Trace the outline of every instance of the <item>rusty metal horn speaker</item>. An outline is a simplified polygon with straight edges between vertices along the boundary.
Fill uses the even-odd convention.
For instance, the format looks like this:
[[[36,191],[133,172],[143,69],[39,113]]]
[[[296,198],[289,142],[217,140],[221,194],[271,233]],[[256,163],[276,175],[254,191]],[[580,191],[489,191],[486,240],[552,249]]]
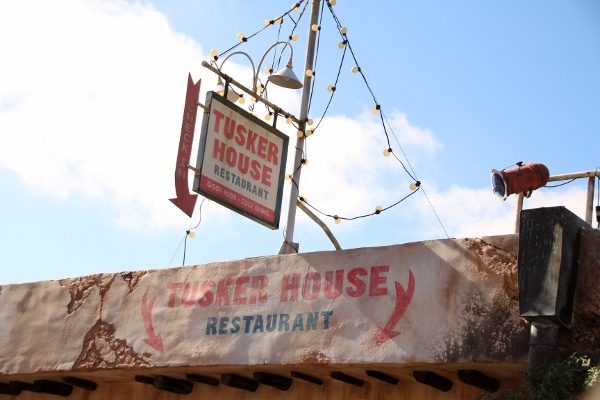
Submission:
[[[510,194],[523,193],[526,197],[530,197],[533,191],[545,185],[549,179],[549,169],[544,165],[537,162],[524,164],[520,161],[516,167],[500,171],[493,169],[491,175],[491,184],[493,191],[498,197],[504,201]]]

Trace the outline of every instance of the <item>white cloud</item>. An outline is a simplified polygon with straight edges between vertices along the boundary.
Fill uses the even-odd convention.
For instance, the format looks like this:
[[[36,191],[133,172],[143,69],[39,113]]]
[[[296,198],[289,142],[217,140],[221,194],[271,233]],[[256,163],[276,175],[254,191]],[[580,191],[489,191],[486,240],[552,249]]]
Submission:
[[[54,3],[45,1],[0,3],[0,34],[3,62],[0,77],[0,167],[13,171],[29,186],[41,194],[62,198],[76,194],[107,201],[118,210],[118,224],[154,229],[187,224],[190,220],[167,200],[175,195],[173,177],[188,70],[195,80],[203,79],[200,101],[216,81],[216,77],[199,65],[207,57],[201,46],[188,37],[173,31],[164,16],[150,6],[118,0],[88,1],[71,0]],[[306,158],[310,161],[302,173],[300,193],[323,212],[349,217],[373,212],[376,205],[386,207],[408,194],[411,180],[394,157],[382,157],[387,145],[379,117],[369,111],[354,118],[328,114],[313,136],[308,139]],[[456,237],[511,233],[514,228],[514,207],[497,201],[489,191],[454,187],[439,193],[431,182],[424,187],[450,236]],[[433,132],[410,124],[405,114],[394,110],[388,117],[392,129],[417,172],[443,148]],[[401,211],[393,214],[396,219],[420,219],[413,229],[425,232],[423,238],[440,237],[440,227],[423,195],[419,193]],[[543,201],[575,206],[586,198],[578,190],[537,193],[525,203],[533,205]],[[299,105],[299,92],[288,93],[270,87],[271,100],[293,114]],[[232,57],[223,69],[243,82],[252,80],[244,60]],[[219,220],[223,228],[232,217],[231,212],[210,202],[203,219]],[[291,126],[284,126],[292,148],[297,140]],[[389,136],[395,153],[404,161],[393,136]],[[343,224],[335,230],[355,230],[357,225]],[[284,226],[287,204],[287,191],[281,220]],[[314,224],[301,216],[303,223]]]

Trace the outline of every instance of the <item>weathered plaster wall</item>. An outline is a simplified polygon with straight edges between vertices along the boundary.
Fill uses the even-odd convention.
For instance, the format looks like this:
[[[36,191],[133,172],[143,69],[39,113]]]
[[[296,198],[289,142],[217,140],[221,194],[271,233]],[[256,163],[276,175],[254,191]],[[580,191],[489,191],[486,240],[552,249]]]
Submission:
[[[473,398],[483,391],[457,380],[458,369],[476,369],[500,381],[503,389],[521,383],[527,357],[528,324],[517,316],[517,235],[475,239],[454,239],[421,242],[385,247],[264,257],[170,269],[107,274],[0,287],[0,392],[16,382],[30,384],[39,379],[62,380],[65,376],[78,377],[99,383],[95,392],[74,387],[71,399],[174,399],[184,397],[135,381],[136,376],[154,377],[160,375],[184,378],[191,373],[218,377],[232,372],[250,378],[254,372],[268,372],[290,377],[291,371],[299,371],[322,379],[322,386],[295,379],[285,398],[350,398],[377,399],[391,396],[442,399]],[[285,392],[263,384],[253,393],[221,385],[214,387],[195,383],[193,397],[270,398]],[[453,382],[452,389],[446,393],[415,381],[413,371],[433,371]],[[345,372],[365,382],[360,388],[331,378],[332,371]],[[368,370],[381,371],[399,380],[397,384],[386,383],[367,375]],[[22,390],[19,399],[36,399],[51,395]]]

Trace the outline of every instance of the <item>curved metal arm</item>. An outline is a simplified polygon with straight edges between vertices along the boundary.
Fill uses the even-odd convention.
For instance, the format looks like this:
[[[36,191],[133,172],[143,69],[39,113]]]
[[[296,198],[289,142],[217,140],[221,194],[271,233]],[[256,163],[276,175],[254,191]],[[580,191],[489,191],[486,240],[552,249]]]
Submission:
[[[289,47],[290,51],[290,58],[288,62],[288,65],[291,69],[292,65],[293,53],[293,48],[290,43],[289,41],[278,41],[272,45],[266,50],[261,59],[258,65],[258,69],[257,69],[254,77],[253,86],[253,91],[257,92],[256,91],[257,87],[258,75],[259,72],[263,62],[267,55],[272,49],[278,45],[283,44],[288,47]]]
[[[224,63],[230,58],[233,56],[238,54],[243,55],[249,60],[252,67],[253,77],[253,82],[255,81],[257,73],[257,71],[253,62],[251,58],[247,53],[239,51],[230,54],[225,58],[223,59],[219,68],[218,67],[219,72],[223,67]]]

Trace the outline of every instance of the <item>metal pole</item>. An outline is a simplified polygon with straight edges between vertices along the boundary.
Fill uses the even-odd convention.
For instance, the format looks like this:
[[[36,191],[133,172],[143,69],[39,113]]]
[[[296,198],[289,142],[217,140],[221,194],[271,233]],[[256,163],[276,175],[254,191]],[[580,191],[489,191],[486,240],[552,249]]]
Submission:
[[[280,249],[279,254],[289,254],[298,253],[299,244],[293,242],[296,212],[297,208],[296,203],[299,192],[302,159],[303,159],[304,136],[297,138],[293,168],[292,183],[289,203],[287,224],[285,230],[285,234],[284,241]],[[312,70],[313,68],[317,32],[312,30],[312,25],[319,23],[319,16],[320,0],[313,0],[310,23],[308,30],[307,48],[306,52],[305,65],[303,72],[304,77],[299,118],[299,130],[305,131],[308,114],[308,108],[310,96],[311,82],[312,78],[305,75],[307,70]]]
[[[515,233],[519,234],[520,230],[520,215],[522,210],[524,198],[523,192],[518,194],[517,203],[516,220],[515,229]]]
[[[592,225],[593,206],[594,190],[595,177],[590,177],[588,180],[588,185],[586,205],[586,210],[585,221],[590,225]]]

